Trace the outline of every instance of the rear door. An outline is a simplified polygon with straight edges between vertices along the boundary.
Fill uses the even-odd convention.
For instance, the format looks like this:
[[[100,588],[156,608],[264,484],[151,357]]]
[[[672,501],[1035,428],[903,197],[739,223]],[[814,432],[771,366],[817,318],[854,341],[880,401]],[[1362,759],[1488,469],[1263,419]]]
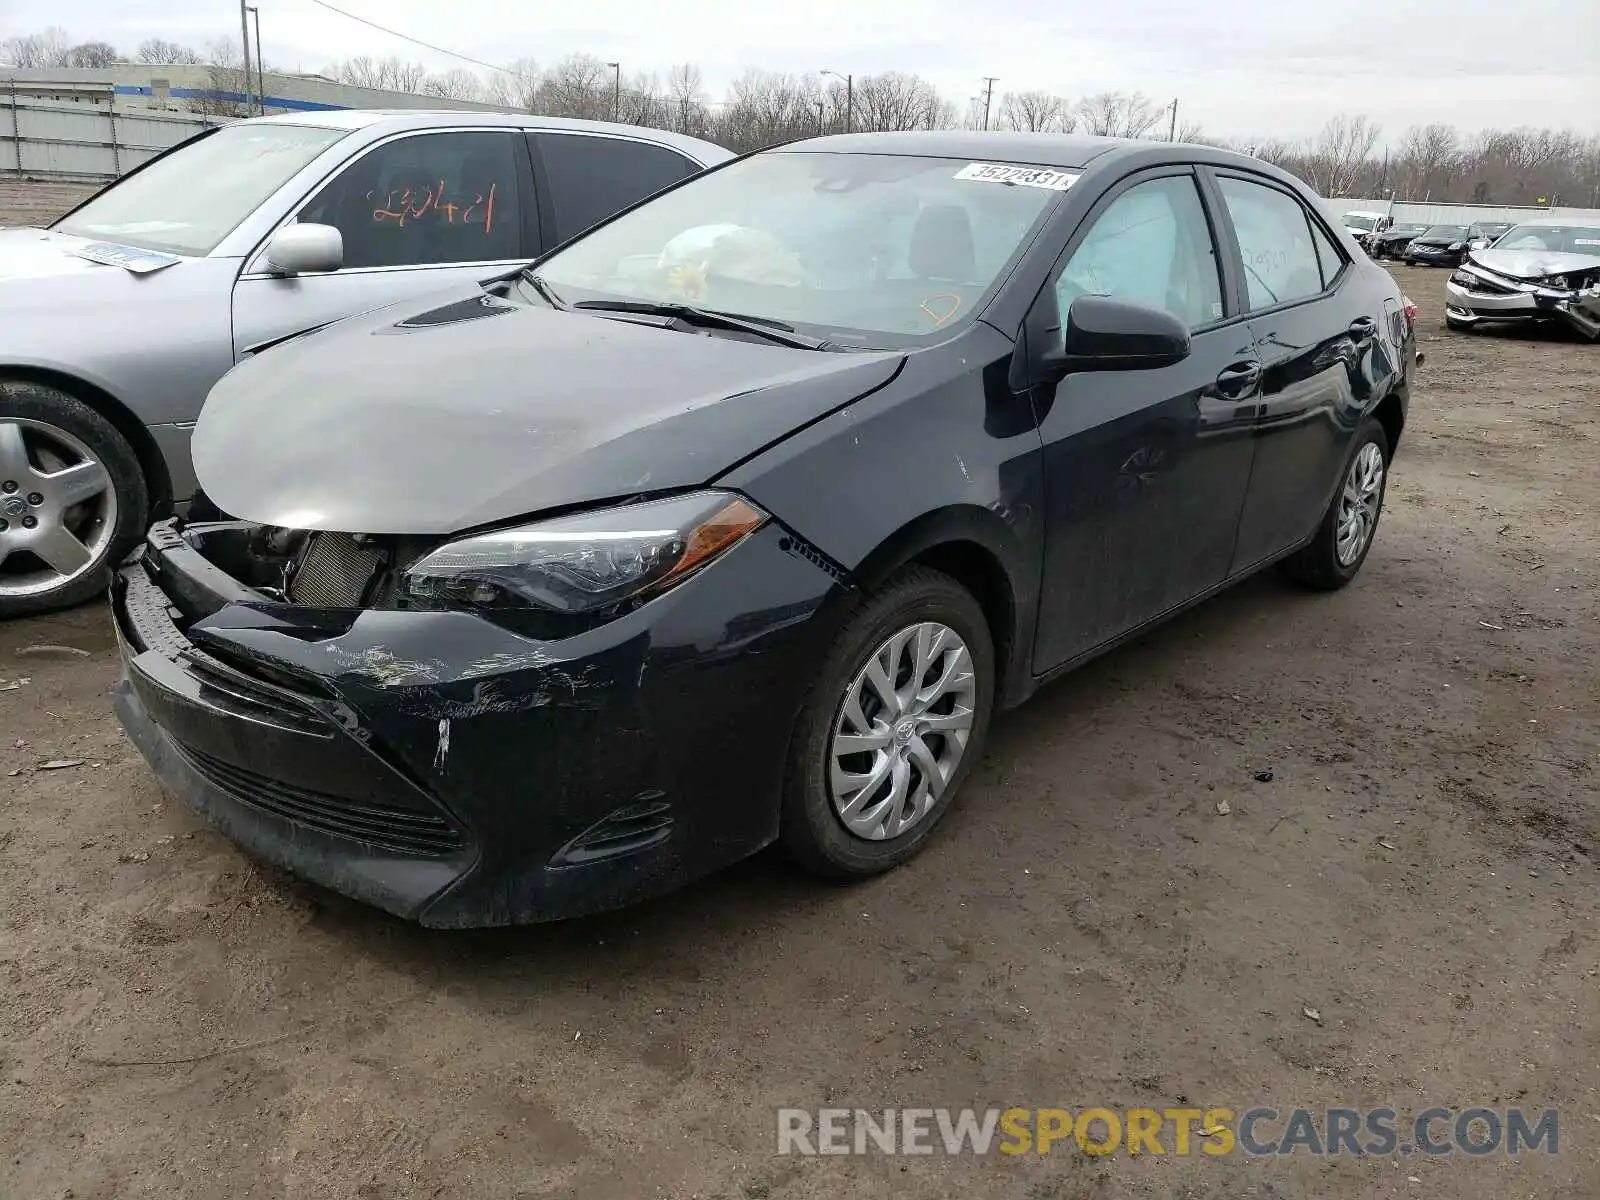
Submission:
[[[537,131],[530,135],[547,250],[567,241],[618,212],[701,170],[700,165],[677,151],[657,143],[600,133]]]
[[[345,263],[339,271],[285,277],[267,273],[263,248],[234,286],[233,304],[235,358],[263,342],[418,295],[502,273],[534,257],[539,239],[532,169],[522,132],[513,128],[406,133],[375,145],[346,165],[311,196],[291,220],[329,224],[341,230]]]
[[[1263,370],[1261,403],[1255,431],[1255,455],[1232,564],[1233,572],[1247,570],[1310,536],[1320,520],[1372,390],[1368,377],[1374,354],[1389,355],[1381,305],[1367,313],[1355,268],[1312,212],[1287,187],[1247,173],[1218,170],[1206,173],[1226,215],[1224,226],[1242,271],[1240,305],[1250,313],[1249,325]]]

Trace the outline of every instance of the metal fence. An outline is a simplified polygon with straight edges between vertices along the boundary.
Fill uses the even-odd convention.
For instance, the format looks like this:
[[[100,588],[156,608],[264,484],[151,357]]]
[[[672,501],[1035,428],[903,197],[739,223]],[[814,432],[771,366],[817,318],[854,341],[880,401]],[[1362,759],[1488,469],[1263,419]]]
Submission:
[[[146,107],[118,106],[109,88],[104,99],[57,102],[27,98],[0,90],[0,178],[10,176],[57,180],[105,181],[117,178],[164,150],[225,119],[196,113],[166,112]]]
[[[1391,212],[1390,201],[1353,198],[1324,199],[1323,206],[1331,219],[1338,220],[1342,214],[1355,211],[1390,213],[1396,223],[1407,222],[1429,224],[1459,225],[1480,222],[1506,222],[1515,224],[1534,219],[1549,218],[1567,218],[1577,223],[1600,225],[1600,210],[1561,206],[1547,207],[1433,203],[1394,201]]]

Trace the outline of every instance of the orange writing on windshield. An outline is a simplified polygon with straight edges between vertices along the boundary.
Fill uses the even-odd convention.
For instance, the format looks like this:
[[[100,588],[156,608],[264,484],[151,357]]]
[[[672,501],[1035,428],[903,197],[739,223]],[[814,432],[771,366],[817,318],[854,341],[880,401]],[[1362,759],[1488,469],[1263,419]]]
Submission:
[[[466,202],[464,193],[455,200],[446,200],[447,190],[444,180],[439,180],[436,187],[392,189],[385,193],[383,203],[372,210],[372,220],[377,223],[393,222],[401,228],[421,220],[431,212],[442,215],[444,223],[453,225],[459,222],[465,225],[481,224],[483,233],[487,235],[492,231],[497,185],[492,182],[486,190],[477,193],[472,202]],[[376,192],[367,192],[367,199],[376,201]]]

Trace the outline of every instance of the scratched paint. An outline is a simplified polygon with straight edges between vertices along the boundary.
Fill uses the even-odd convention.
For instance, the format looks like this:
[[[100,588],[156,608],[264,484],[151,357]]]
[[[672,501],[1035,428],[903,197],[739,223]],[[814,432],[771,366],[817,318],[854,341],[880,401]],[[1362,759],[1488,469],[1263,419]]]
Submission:
[[[438,733],[436,751],[433,765],[436,772],[444,770],[448,756],[450,744],[451,722],[449,718],[441,718],[438,723]]]

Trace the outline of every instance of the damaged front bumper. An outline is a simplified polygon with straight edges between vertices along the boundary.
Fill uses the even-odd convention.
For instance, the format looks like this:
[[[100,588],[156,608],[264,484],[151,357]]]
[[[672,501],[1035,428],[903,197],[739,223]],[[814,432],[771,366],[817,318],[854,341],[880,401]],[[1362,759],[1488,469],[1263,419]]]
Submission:
[[[1446,313],[1457,323],[1469,325],[1485,322],[1527,322],[1559,320],[1588,340],[1600,339],[1600,283],[1578,288],[1557,287],[1503,275],[1478,266],[1458,268],[1446,285]]]
[[[775,525],[759,530],[706,571],[631,613],[574,637],[540,643],[468,613],[319,609],[285,603],[230,576],[195,548],[203,537],[167,521],[113,581],[112,606],[124,663],[114,702],[120,721],[165,786],[244,849],[337,891],[426,925],[460,927],[549,920],[616,907],[662,892],[746,856],[775,838],[789,735],[844,585]]]

